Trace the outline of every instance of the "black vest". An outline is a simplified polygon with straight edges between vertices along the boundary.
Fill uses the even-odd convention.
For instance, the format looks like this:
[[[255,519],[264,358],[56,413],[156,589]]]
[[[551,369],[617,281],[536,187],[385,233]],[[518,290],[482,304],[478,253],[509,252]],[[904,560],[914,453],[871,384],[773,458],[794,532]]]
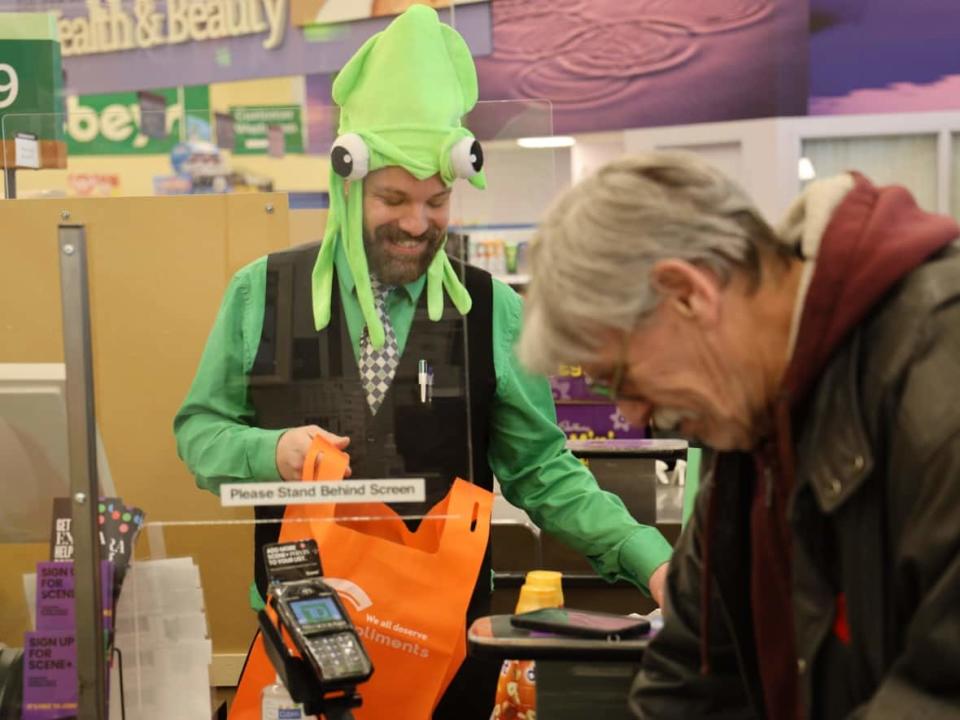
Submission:
[[[349,451],[353,479],[421,477],[426,479],[426,502],[391,506],[402,515],[422,515],[446,495],[455,477],[463,477],[486,489],[492,489],[492,475],[487,461],[491,403],[496,387],[492,339],[492,281],[488,273],[465,265],[465,284],[474,303],[466,320],[448,303],[440,322],[428,319],[424,288],[394,380],[376,416],[370,412],[340,300],[339,284],[334,280],[330,325],[319,333],[315,329],[312,308],[312,271],[320,245],[311,244],[268,256],[263,328],[258,350],[249,380],[249,392],[255,412],[254,426],[275,429],[314,424],[336,434],[351,437]],[[267,581],[262,555],[262,545],[278,541],[280,523],[262,523],[255,527],[255,580],[263,598]],[[489,544],[471,605],[470,616],[483,611],[489,591]],[[418,367],[422,359],[433,371],[432,400],[422,403]],[[282,518],[284,507],[256,507],[257,520]],[[407,523],[414,530],[417,521]]]

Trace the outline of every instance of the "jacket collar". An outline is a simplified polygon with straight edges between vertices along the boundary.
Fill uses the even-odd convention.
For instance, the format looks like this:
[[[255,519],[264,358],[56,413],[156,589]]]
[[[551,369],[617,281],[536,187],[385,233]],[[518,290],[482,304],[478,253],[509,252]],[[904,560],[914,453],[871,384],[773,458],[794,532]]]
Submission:
[[[788,359],[794,353],[802,312],[814,273],[816,260],[825,231],[836,209],[854,185],[854,177],[849,174],[842,174],[831,178],[815,181],[794,201],[777,227],[778,236],[795,247],[804,264],[793,312],[788,350]]]

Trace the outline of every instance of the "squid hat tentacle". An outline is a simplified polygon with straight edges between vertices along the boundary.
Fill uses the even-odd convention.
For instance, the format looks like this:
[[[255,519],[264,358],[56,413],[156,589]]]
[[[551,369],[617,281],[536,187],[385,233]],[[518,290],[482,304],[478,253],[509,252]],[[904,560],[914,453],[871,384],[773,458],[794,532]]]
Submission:
[[[450,261],[449,256],[442,246],[428,268],[427,275],[427,281],[428,317],[435,322],[442,317],[443,309],[443,288],[446,290],[458,312],[463,315],[468,314],[472,306],[472,300],[468,292]]]
[[[313,303],[315,324],[319,331],[329,323],[336,249],[341,242],[354,280],[361,311],[373,345],[381,348],[386,338],[373,299],[363,237],[363,176],[386,166],[401,166],[420,181],[438,175],[448,187],[459,177],[482,189],[486,184],[481,146],[460,121],[478,100],[476,70],[466,42],[454,29],[441,23],[435,9],[414,4],[383,31],[369,38],[338,74],[333,86],[333,101],[341,107],[339,133],[331,152],[330,208],[324,241],[313,271]],[[444,289],[461,315],[470,312],[471,299],[444,249],[445,240],[430,263],[426,275],[428,315],[434,321],[442,318]]]
[[[331,318],[331,298],[335,255],[340,229],[340,219],[343,215],[343,180],[331,170],[329,180],[329,189],[330,205],[327,223],[322,243],[312,271],[312,298],[314,322],[317,331],[327,327]]]

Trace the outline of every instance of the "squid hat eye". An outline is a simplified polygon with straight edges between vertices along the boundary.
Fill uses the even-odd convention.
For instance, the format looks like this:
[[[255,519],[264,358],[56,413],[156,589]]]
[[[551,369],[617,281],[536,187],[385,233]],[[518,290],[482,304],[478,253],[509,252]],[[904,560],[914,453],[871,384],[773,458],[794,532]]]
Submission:
[[[473,136],[466,136],[457,141],[450,150],[450,163],[454,176],[463,179],[470,179],[482,172],[484,161],[483,151],[480,143]]]
[[[365,142],[357,133],[346,133],[338,137],[333,144],[330,154],[331,165],[335,173],[346,180],[359,181],[368,174],[370,161],[370,152]]]

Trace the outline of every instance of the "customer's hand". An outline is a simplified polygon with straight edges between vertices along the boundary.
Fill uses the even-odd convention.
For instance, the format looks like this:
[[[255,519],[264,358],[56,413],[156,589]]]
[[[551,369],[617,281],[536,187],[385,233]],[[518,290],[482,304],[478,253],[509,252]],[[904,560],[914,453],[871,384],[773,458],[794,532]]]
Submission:
[[[286,481],[296,481],[301,479],[302,468],[308,450],[315,436],[320,434],[338,449],[343,450],[349,445],[350,439],[330,433],[315,425],[310,425],[290,429],[282,434],[277,444],[276,453],[276,465],[281,477]],[[351,470],[348,465],[345,474],[346,478],[351,475]]]
[[[648,584],[651,595],[658,606],[663,607],[665,596],[666,580],[668,567],[668,563],[664,563],[653,571],[649,579]]]

